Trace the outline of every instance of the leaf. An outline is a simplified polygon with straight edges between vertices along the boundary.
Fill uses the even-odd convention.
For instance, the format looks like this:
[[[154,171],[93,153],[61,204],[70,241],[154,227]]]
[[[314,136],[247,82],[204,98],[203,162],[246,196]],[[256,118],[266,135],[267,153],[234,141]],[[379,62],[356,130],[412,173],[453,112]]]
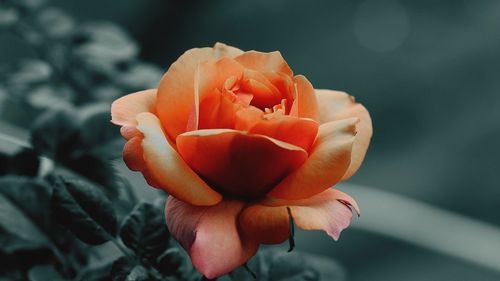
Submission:
[[[20,177],[4,177],[0,179],[0,229],[0,240],[2,243],[1,251],[8,254],[21,250],[27,250],[45,248],[52,248],[51,243],[46,233],[50,223],[48,215],[49,205],[49,187],[38,181]]]
[[[51,7],[42,10],[38,12],[35,19],[36,23],[48,37],[57,39],[65,37],[69,35],[73,30],[75,26],[75,23],[71,17],[66,14],[63,10]]]
[[[22,149],[13,155],[9,155],[0,153],[0,175],[13,174],[17,175],[36,176],[38,172],[40,165],[40,160],[38,154],[34,150],[30,149]]]
[[[110,240],[110,238],[116,234],[117,226],[117,218],[111,203],[100,189],[82,181],[71,180],[71,181],[60,179],[56,183],[51,202],[51,209],[53,214],[63,226],[67,228],[77,237],[86,243],[94,245],[101,244]]]
[[[136,252],[139,257],[151,257],[155,258],[165,251],[168,245],[169,235],[163,213],[162,211],[151,204],[142,202],[138,204],[125,219],[120,231],[120,236],[126,246],[127,246]]]
[[[282,250],[272,249],[268,248],[260,251],[257,255],[248,262],[248,268],[257,275],[257,280],[270,281],[318,281],[322,280],[329,281],[341,281],[345,280],[345,275],[343,270],[340,265],[330,258],[310,254],[302,253],[297,251],[289,253]],[[244,268],[240,267],[229,274],[232,280],[245,281],[254,280],[250,273]]]
[[[53,159],[59,159],[67,157],[70,152],[71,152],[77,137],[78,124],[72,115],[70,109],[64,109],[60,109],[47,111],[38,118],[33,125],[31,131],[31,141],[35,149],[41,153],[46,155]]]
[[[106,103],[98,103],[83,107],[78,112],[81,122],[81,126],[79,130],[79,140],[81,144],[81,149],[93,156],[105,159],[114,159],[121,156],[124,142],[122,140],[115,126],[109,121],[110,117],[110,105]]]
[[[175,275],[182,270],[182,266],[185,264],[186,260],[178,248],[174,247],[169,249],[162,255],[158,258],[158,262],[156,268],[163,274],[167,276]]]
[[[57,272],[53,266],[47,265],[39,265],[30,269],[28,273],[28,279],[31,281],[45,281],[49,280],[54,281],[62,281],[66,280]]]
[[[111,270],[111,275],[112,281],[139,281],[152,280],[149,275],[147,270],[142,266],[135,263],[129,259],[125,257],[121,257],[113,263]]]

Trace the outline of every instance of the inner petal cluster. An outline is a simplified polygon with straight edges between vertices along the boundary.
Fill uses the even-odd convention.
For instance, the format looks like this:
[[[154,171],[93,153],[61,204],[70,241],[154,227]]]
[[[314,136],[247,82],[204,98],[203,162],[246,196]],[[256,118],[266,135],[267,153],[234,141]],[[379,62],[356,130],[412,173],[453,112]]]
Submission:
[[[186,127],[185,133],[178,135],[175,142],[178,151],[189,166],[215,189],[223,194],[253,199],[265,195],[287,175],[304,163],[317,135],[319,123],[313,119],[301,117],[297,112],[299,107],[297,99],[301,94],[292,73],[275,70],[258,71],[241,63],[235,59],[225,57],[201,62],[195,71],[194,100]],[[295,107],[295,113],[291,110]]]

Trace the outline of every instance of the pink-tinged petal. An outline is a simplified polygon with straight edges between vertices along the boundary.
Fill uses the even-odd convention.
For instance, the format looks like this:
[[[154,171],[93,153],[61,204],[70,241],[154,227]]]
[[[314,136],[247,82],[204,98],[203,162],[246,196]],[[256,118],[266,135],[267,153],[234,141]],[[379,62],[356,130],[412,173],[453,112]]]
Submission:
[[[177,149],[189,166],[206,180],[216,189],[235,195],[247,197],[257,197],[264,194],[289,173],[299,167],[307,158],[307,152],[301,148],[284,142],[261,135],[253,135],[240,131],[225,129],[213,129],[187,132],[178,136],[176,141]]]
[[[148,181],[153,183],[152,185],[163,189],[173,196],[190,204],[208,206],[216,204],[222,200],[222,196],[207,185],[184,161],[171,145],[162,130],[161,125],[157,117],[150,113],[140,113],[137,117],[138,124],[137,129],[143,134],[142,146],[142,150],[138,148],[135,141],[130,144],[135,148],[130,148],[130,154],[127,153],[127,166],[137,168],[144,166],[142,171]],[[136,154],[142,152],[142,160],[139,155],[131,156],[134,150]],[[137,161],[135,164],[131,161]]]
[[[159,117],[164,128],[170,139],[174,140],[178,134],[185,132],[189,117],[193,108],[194,98],[195,72],[200,62],[223,57],[231,57],[239,55],[239,49],[219,43],[212,48],[196,48],[188,50],[175,61],[170,67],[161,80],[158,90],[156,109]]]
[[[291,107],[290,114],[292,116],[304,118],[309,118],[319,122],[320,118],[318,106],[318,103],[313,86],[305,77],[301,75],[296,75],[294,79],[296,90],[296,94],[295,98]]]
[[[357,134],[353,146],[351,157],[351,162],[350,166],[343,177],[343,180],[350,178],[359,168],[365,157],[372,135],[372,122],[369,113],[364,106],[356,102],[353,97],[343,92],[328,90],[316,90],[316,93],[319,104],[320,119],[322,123],[354,117],[360,118],[360,122],[356,126]]]
[[[120,128],[120,132],[124,139],[128,140],[132,138],[138,134],[140,134],[140,133],[136,128],[136,126],[123,126]],[[135,116],[134,119],[135,121]]]
[[[150,89],[126,95],[114,101],[111,106],[111,112],[112,118],[111,122],[117,125],[126,126],[130,126],[135,127],[137,124],[135,117],[142,112],[153,112],[156,99],[157,89]]]
[[[282,115],[278,117],[269,119],[262,119],[253,126],[248,132],[252,134],[262,134],[300,147],[307,151],[309,151],[316,138],[317,133],[318,131],[319,123],[311,119],[291,117],[293,116]]]
[[[123,159],[128,168],[133,171],[143,171],[146,166],[143,156],[143,150],[142,145],[143,139],[143,135],[140,133],[135,136],[129,139],[127,143],[124,145],[123,152]]]
[[[289,76],[294,76],[292,71],[284,59],[279,51],[276,51],[267,53],[255,51],[248,51],[239,56],[235,57],[236,62],[237,61],[247,68],[260,72],[281,72]]]
[[[349,226],[352,216],[351,206],[359,213],[359,208],[354,200],[348,195],[338,190],[332,189],[328,189],[309,198],[300,200],[284,200],[264,199],[263,201],[250,205],[243,210],[239,217],[240,229],[245,236],[252,237],[261,243],[270,244],[275,244],[285,241],[289,236],[290,225],[289,220],[288,207],[296,225],[302,229],[307,230],[323,230],[336,241],[339,238],[341,231]]]
[[[302,199],[310,197],[323,191],[334,185],[340,180],[347,170],[350,163],[352,146],[356,135],[356,123],[360,120],[357,118],[351,118],[330,122],[320,125],[317,138],[312,148],[308,159],[302,166],[290,174],[273,189],[267,194],[272,197],[286,199]]]
[[[167,225],[171,233],[189,254],[194,267],[205,276],[210,279],[218,277],[230,272],[245,263],[257,252],[259,245],[255,240],[243,238],[240,234],[238,229],[237,218],[245,203],[240,201],[230,200],[224,200],[215,206],[205,207],[198,207],[187,204],[170,196],[167,201],[166,206],[166,217]]]

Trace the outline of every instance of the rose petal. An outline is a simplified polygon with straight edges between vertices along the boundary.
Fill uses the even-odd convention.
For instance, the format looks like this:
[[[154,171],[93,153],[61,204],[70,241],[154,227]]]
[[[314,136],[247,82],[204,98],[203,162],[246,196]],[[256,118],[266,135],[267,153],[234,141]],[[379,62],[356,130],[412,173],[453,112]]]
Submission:
[[[355,126],[359,119],[357,118],[352,118],[343,120],[333,121],[320,125],[318,135],[307,160],[301,167],[290,174],[273,189],[269,192],[269,196],[277,198],[290,199],[301,199],[310,197],[327,189],[340,181],[350,164],[352,146],[356,133]]]
[[[319,123],[311,119],[299,118],[284,115],[270,119],[262,119],[253,126],[248,132],[252,134],[262,134],[300,147],[307,151],[309,151],[316,138],[317,133],[318,131]]]
[[[188,50],[173,63],[163,77],[158,88],[158,94],[156,107],[157,113],[170,139],[174,140],[178,134],[185,132],[189,117],[193,107],[194,97],[195,72],[200,61],[228,56],[229,57],[239,54],[238,49],[220,43],[211,48],[196,48]]]
[[[157,117],[150,113],[140,113],[137,117],[138,124],[137,129],[143,134],[142,149],[137,147],[137,140],[133,138],[131,144],[127,145],[126,161],[128,166],[138,170],[142,170],[145,177],[153,186],[162,188],[169,193],[179,199],[194,205],[205,205],[207,206],[216,204],[222,200],[222,196],[207,185],[184,161],[169,143],[166,138],[163,132],[159,121]],[[142,152],[142,159],[138,154]]]
[[[353,97],[343,92],[328,90],[316,90],[316,93],[319,105],[319,110],[321,123],[348,118],[355,117],[359,118],[360,122],[356,126],[357,134],[353,146],[351,157],[351,164],[343,178],[343,180],[350,178],[358,169],[363,161],[369,145],[372,134],[372,122],[369,113],[363,105],[356,103]]]
[[[224,200],[215,206],[205,207],[196,207],[178,200],[170,196],[167,201],[166,206],[166,217],[167,225],[170,231],[177,240],[189,254],[195,268],[205,276],[210,279],[218,277],[227,273],[242,265],[256,253],[259,246],[258,244],[249,239],[242,239],[238,231],[237,222],[237,217],[244,205],[242,201]]]
[[[286,175],[300,166],[307,159],[307,152],[299,147],[261,135],[253,135],[240,131],[225,129],[215,129],[211,130],[201,130],[184,133],[177,137],[177,147],[184,160],[199,174],[215,188],[238,196],[255,197],[263,195]]]
[[[137,124],[136,118],[135,120],[136,115],[142,112],[153,112],[156,98],[157,89],[150,89],[126,95],[114,101],[111,106],[111,112],[112,118],[111,122],[117,125],[126,126],[130,126],[135,127]]]
[[[223,43],[217,42],[214,46],[213,48],[215,53],[215,58],[228,57],[233,58],[242,54],[243,54],[243,51],[235,47],[230,46]]]
[[[234,107],[233,102],[223,96],[224,85],[229,78],[233,77],[238,80],[240,79],[244,70],[242,66],[231,58],[224,57],[217,60],[209,60],[199,63],[195,75],[194,101],[192,107],[191,115],[187,124],[187,131],[208,128],[225,128],[232,127],[234,123]]]
[[[313,86],[311,84],[305,77],[301,75],[294,76],[294,80],[296,87],[296,96],[293,103],[289,114],[296,117],[309,118],[319,122],[320,115],[319,117],[318,102],[314,90]]]
[[[302,229],[307,230],[323,230],[336,241],[339,238],[341,231],[349,226],[352,215],[351,206],[359,213],[359,208],[354,200],[348,195],[336,189],[328,189],[310,198],[299,200],[265,200],[247,207],[241,212],[239,219],[240,229],[245,236],[252,237],[261,243],[270,244],[280,243],[288,239],[290,227],[289,222],[289,216],[286,207],[289,207],[295,224]]]
[[[234,58],[237,61],[247,68],[255,70],[259,72],[281,72],[293,77],[293,73],[287,63],[284,59],[279,51],[270,52],[268,53],[253,51],[248,51]]]
[[[245,69],[243,76],[240,83],[240,87],[239,91],[245,93],[251,93],[253,96],[251,103],[254,106],[261,109],[271,108],[275,105],[280,104],[282,99],[286,97],[281,94],[281,93],[263,74],[253,70]]]

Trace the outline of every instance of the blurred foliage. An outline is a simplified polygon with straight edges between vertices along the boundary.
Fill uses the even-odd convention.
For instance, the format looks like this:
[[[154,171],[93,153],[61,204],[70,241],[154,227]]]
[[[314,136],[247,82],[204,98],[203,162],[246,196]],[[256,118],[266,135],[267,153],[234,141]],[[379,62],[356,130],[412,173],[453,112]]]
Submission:
[[[200,280],[204,278],[191,266],[189,259],[176,242],[171,239],[165,221],[163,209],[166,193],[158,193],[158,199],[154,204],[139,201],[129,181],[118,174],[110,161],[119,157],[124,143],[115,127],[110,122],[110,103],[123,94],[156,86],[163,72],[157,67],[138,58],[139,48],[136,42],[119,26],[110,22],[80,22],[60,8],[51,7],[42,0],[0,0],[0,29],[15,34],[22,43],[32,48],[36,56],[0,66],[0,118],[16,125],[29,128],[31,148],[22,147],[17,151],[0,152],[0,276],[0,280],[58,281],[63,280],[128,280]],[[249,265],[255,272],[242,268],[222,278],[228,280],[252,280],[255,273],[259,280],[343,280],[343,271],[333,260],[309,255],[307,259],[298,253],[284,254],[280,251],[264,250]]]

